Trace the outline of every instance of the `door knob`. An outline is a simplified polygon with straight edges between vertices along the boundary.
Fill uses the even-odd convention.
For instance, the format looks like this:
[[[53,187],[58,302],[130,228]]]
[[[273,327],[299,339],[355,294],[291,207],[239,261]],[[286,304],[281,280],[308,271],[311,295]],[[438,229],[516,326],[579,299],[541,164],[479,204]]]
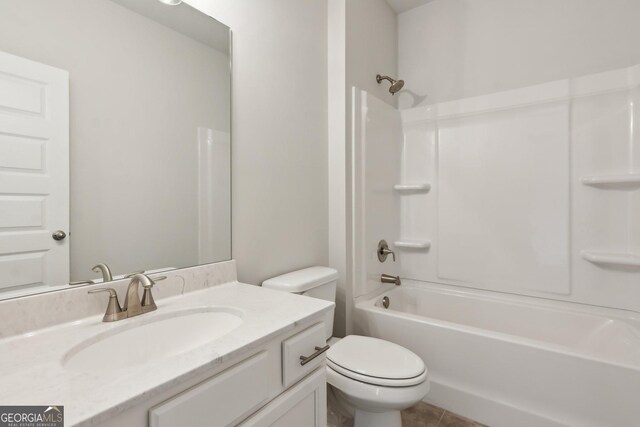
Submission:
[[[64,231],[60,230],[56,230],[52,235],[52,238],[57,241],[60,241],[65,239],[67,235]]]

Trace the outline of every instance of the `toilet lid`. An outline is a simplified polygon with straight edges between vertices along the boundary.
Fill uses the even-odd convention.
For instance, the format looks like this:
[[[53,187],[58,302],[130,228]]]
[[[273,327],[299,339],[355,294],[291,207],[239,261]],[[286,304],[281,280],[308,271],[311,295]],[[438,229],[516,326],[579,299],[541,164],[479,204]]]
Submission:
[[[426,370],[425,365],[421,358],[406,348],[384,340],[370,337],[351,335],[340,340],[329,349],[327,353],[328,364],[333,369],[344,375],[360,381],[383,385],[395,385],[399,383],[406,385],[419,383],[426,379]]]

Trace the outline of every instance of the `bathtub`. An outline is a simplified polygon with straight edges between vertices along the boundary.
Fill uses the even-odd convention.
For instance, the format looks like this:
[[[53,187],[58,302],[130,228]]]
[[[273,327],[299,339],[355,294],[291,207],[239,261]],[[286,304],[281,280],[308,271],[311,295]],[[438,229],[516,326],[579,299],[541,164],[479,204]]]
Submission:
[[[640,326],[637,313],[534,298],[503,294],[404,280],[402,285],[371,298],[357,301],[354,316],[356,333],[382,338],[407,347],[423,358],[429,371],[431,389],[425,401],[494,427],[541,427],[545,426],[614,427],[640,426]],[[390,299],[388,309],[383,306],[383,297]]]

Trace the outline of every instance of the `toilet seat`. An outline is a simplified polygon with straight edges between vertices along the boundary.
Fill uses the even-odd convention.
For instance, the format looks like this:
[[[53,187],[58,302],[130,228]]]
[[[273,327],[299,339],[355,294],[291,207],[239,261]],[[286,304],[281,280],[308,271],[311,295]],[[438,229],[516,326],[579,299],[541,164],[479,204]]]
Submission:
[[[417,385],[425,381],[427,377],[427,371],[422,359],[409,350],[391,342],[370,337],[352,335],[344,338],[331,347],[327,354],[327,364],[329,368],[346,377],[360,382],[387,387],[405,387]]]
[[[368,384],[386,387],[405,387],[417,385],[425,381],[427,377],[427,372],[426,370],[420,375],[416,377],[405,379],[391,379],[367,376],[356,373],[343,368],[327,359],[327,367],[339,374],[352,380],[354,380]]]

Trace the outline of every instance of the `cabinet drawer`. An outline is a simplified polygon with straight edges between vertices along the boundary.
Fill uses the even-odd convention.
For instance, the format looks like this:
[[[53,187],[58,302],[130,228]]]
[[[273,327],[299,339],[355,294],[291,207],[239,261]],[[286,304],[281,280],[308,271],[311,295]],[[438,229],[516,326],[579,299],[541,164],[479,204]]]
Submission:
[[[222,427],[230,425],[233,421],[254,411],[269,399],[269,383],[267,375],[269,368],[267,352],[263,351],[204,382],[151,409],[149,413],[150,427],[174,427],[178,426],[201,427]]]
[[[288,387],[324,363],[325,359],[325,354],[319,352],[326,346],[325,335],[325,323],[319,323],[287,339],[282,343],[283,371],[283,386]],[[301,362],[301,356],[310,357],[318,353],[320,353],[314,358],[303,365]]]

